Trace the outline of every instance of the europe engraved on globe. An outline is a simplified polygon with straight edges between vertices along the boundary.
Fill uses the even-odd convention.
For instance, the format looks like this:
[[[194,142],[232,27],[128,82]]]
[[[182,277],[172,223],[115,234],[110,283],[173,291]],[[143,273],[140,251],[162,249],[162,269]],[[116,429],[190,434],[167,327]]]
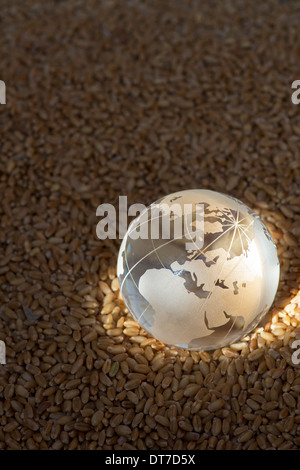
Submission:
[[[138,217],[132,222],[122,242],[119,253],[117,268],[123,298],[129,310],[142,327],[153,336],[166,344],[189,349],[202,350],[214,349],[225,346],[245,335],[255,327],[269,309],[276,294],[279,278],[279,264],[274,243],[267,229],[257,214],[240,201],[230,196],[207,190],[189,190],[171,194],[153,203],[158,206],[172,206],[172,204],[204,204],[204,238],[200,248],[196,244],[194,249],[186,249],[187,240],[185,236],[166,240],[162,238],[131,239],[130,232],[137,229],[140,221]],[[172,229],[178,215],[162,210],[160,215],[162,224],[164,217],[168,217]]]

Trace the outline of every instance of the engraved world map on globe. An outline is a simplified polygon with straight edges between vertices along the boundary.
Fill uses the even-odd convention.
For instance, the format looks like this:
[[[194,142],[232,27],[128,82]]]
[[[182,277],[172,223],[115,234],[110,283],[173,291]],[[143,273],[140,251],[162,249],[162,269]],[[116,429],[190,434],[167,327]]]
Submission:
[[[189,190],[171,194],[155,202],[155,207],[161,208],[160,223],[164,223],[164,216],[169,218],[171,239],[157,238],[132,238],[131,233],[139,228],[145,219],[138,217],[132,222],[121,244],[117,268],[123,298],[129,310],[138,323],[152,336],[166,344],[194,350],[207,350],[223,347],[240,338],[253,329],[269,309],[273,301],[277,290],[279,278],[279,265],[275,245],[267,229],[257,214],[239,200],[223,194],[207,190]],[[204,229],[201,247],[195,244],[194,248],[185,244],[191,240],[184,235],[178,238],[172,236],[175,220],[184,213],[184,204],[202,204],[204,209]],[[175,205],[183,210],[179,214],[164,209]],[[151,216],[146,223],[151,224]]]

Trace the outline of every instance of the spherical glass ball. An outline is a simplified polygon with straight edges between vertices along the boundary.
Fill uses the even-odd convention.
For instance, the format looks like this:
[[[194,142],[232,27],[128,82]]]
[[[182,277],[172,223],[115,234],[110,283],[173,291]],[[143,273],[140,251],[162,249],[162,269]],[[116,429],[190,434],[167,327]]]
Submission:
[[[143,211],[130,225],[120,247],[117,268],[121,291],[125,303],[135,320],[151,335],[165,344],[192,350],[208,350],[224,347],[246,335],[258,324],[269,309],[275,297],[279,280],[279,263],[275,245],[269,232],[258,215],[242,202],[233,197],[213,191],[196,189],[177,192],[160,199]]]

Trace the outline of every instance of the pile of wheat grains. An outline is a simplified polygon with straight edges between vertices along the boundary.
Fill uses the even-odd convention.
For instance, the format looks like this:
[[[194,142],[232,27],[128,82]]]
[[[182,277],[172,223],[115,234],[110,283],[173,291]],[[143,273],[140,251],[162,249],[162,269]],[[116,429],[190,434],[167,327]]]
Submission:
[[[226,0],[217,2],[190,0],[121,0],[1,1],[1,78],[7,85],[7,105],[1,105],[0,202],[0,339],[6,343],[7,365],[0,365],[0,449],[295,449],[300,447],[300,367],[292,361],[292,342],[300,337],[299,246],[299,183],[300,107],[291,103],[291,83],[299,78],[299,2]],[[149,203],[170,192],[192,188],[207,188],[225,192],[241,199],[262,216],[277,244],[281,266],[280,291],[265,323],[235,345],[220,350],[192,353],[167,347],[147,335],[130,316],[120,296],[115,267],[120,240],[99,241],[96,236],[96,207],[103,202],[117,203],[119,195],[127,195],[130,202]]]

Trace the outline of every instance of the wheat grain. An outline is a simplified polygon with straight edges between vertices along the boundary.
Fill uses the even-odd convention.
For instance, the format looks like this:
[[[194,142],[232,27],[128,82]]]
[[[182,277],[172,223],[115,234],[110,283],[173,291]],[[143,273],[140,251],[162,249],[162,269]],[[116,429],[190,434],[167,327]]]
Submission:
[[[299,338],[300,310],[299,277],[299,151],[297,147],[300,126],[297,107],[281,97],[289,94],[289,86],[277,76],[297,76],[297,56],[285,31],[295,36],[300,6],[267,1],[260,5],[249,2],[191,2],[151,1],[131,2],[58,2],[56,8],[29,0],[26,5],[3,3],[3,45],[0,50],[10,94],[7,104],[1,110],[5,114],[0,162],[1,177],[0,340],[6,341],[7,364],[0,369],[0,393],[5,398],[0,403],[0,449],[102,449],[106,450],[167,449],[177,450],[212,449],[299,449],[299,409],[300,371],[291,359],[293,341]],[[128,194],[130,201],[148,204],[165,194],[191,187],[201,187],[229,193],[248,203],[265,221],[277,245],[281,266],[280,288],[272,310],[261,327],[237,343],[213,352],[174,350],[147,335],[131,317],[121,297],[115,266],[120,242],[107,239],[100,242],[94,235],[96,207],[102,202],[116,201],[119,195]],[[241,39],[246,16],[260,19],[248,24],[251,41]],[[78,42],[69,42],[65,23],[67,18],[71,31],[78,31]],[[27,76],[30,68],[30,88],[15,78]],[[288,63],[277,59],[288,55],[291,59]],[[229,15],[234,20],[227,35]],[[268,66],[262,66],[268,49]],[[19,42],[19,30],[25,32]]]

